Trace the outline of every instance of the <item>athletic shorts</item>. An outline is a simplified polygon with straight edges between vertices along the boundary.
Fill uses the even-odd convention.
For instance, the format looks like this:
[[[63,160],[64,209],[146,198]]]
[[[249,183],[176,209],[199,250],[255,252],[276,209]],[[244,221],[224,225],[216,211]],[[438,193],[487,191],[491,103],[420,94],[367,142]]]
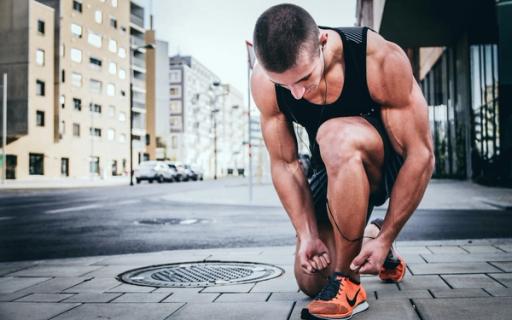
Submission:
[[[391,192],[399,171],[404,161],[402,157],[393,149],[388,136],[381,119],[374,115],[363,115],[362,117],[375,127],[383,141],[385,155],[382,172],[383,176],[382,180],[377,192],[370,195],[367,216],[368,221],[374,206],[379,206],[385,203],[390,196]],[[328,216],[326,208],[328,179],[325,166],[313,169],[313,174],[309,180],[309,184],[313,199],[316,216],[319,221],[328,221]]]

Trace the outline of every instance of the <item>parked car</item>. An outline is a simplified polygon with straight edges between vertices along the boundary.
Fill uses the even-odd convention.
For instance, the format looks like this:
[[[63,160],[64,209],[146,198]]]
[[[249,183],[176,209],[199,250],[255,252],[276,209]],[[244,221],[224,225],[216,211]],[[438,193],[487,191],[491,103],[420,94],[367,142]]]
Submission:
[[[194,181],[203,180],[203,172],[197,168],[192,168],[192,166],[190,165],[183,165],[183,166],[189,177],[189,179]]]
[[[167,165],[174,173],[174,177],[175,177],[174,181],[179,182],[183,181],[187,181],[189,180],[188,176],[183,167],[180,166],[173,163],[167,163]]]
[[[173,173],[165,163],[161,161],[145,161],[140,163],[138,169],[135,170],[134,174],[137,184],[145,180],[152,184],[154,180],[160,183],[173,180]]]

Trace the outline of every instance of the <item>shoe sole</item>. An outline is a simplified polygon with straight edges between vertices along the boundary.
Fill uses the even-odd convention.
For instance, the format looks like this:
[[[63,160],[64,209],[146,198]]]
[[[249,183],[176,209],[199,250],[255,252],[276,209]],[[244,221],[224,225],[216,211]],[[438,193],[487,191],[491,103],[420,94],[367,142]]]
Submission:
[[[317,315],[311,314],[307,308],[302,309],[301,314],[301,319],[310,320],[346,320],[350,319],[356,314],[365,311],[369,308],[369,304],[366,300],[358,305],[354,308],[351,315],[343,317],[324,317]]]
[[[387,282],[394,283],[398,283],[402,281],[405,276],[405,275],[407,272],[407,265],[405,261],[401,259],[403,259],[404,258],[399,258],[403,261],[403,265],[404,271],[400,278],[398,279],[390,279],[384,278],[384,279],[380,277],[380,273],[379,276],[379,277],[382,281]]]

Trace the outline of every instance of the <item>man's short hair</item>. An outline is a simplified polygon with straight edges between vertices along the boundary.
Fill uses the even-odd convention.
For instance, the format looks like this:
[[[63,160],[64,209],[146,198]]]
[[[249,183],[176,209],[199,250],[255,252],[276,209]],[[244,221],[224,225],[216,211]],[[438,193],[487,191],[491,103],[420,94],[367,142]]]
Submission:
[[[302,49],[306,49],[312,58],[319,50],[318,42],[319,32],[317,24],[309,13],[301,7],[291,4],[281,4],[271,7],[261,14],[256,23],[253,35],[253,39],[256,55],[259,61],[265,69],[272,72],[281,73],[295,66]]]

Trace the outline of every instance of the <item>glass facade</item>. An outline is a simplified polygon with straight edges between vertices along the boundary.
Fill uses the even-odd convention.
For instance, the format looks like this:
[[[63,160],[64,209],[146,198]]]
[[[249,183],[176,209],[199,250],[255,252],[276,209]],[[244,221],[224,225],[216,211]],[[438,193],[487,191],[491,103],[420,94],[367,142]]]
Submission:
[[[460,55],[456,54],[454,47],[445,48],[444,53],[421,82],[421,87],[429,107],[429,117],[436,158],[436,165],[434,177],[443,178],[466,178],[466,164],[471,163],[472,178],[478,178],[488,174],[495,166],[499,152],[500,141],[499,134],[497,54],[497,45],[492,44],[484,45],[470,45],[469,50],[469,74],[457,72],[456,67],[461,64]],[[469,107],[457,100],[460,99],[458,77],[470,77],[469,82],[471,95]],[[466,143],[466,131],[470,136]],[[466,152],[466,147],[470,147],[470,152]],[[472,159],[467,159],[466,155],[470,155]]]

